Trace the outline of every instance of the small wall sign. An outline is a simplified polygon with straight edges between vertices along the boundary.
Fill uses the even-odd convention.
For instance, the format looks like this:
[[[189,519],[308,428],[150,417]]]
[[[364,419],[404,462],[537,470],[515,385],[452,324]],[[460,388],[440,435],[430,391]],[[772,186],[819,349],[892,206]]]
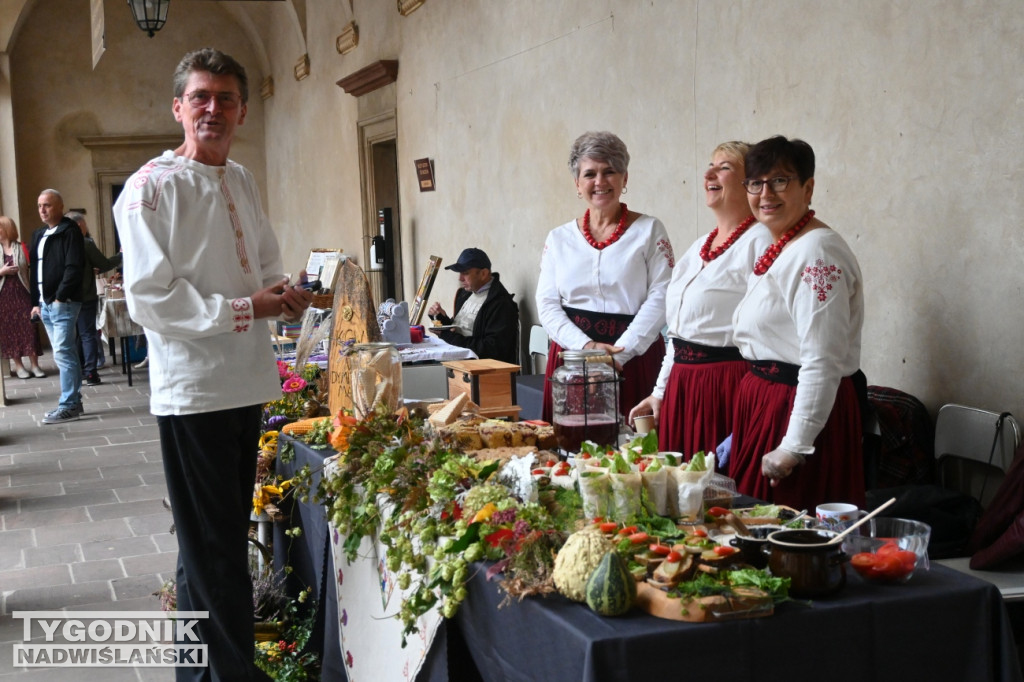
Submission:
[[[428,158],[424,158],[415,160],[416,169],[419,186],[421,192],[434,191],[435,187],[433,167],[432,161]]]

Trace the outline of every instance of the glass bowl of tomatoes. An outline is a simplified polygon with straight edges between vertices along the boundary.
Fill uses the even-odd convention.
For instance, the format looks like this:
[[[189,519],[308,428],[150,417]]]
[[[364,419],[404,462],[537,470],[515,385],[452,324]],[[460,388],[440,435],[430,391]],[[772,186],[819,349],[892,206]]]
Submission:
[[[870,582],[887,583],[906,583],[917,570],[929,570],[929,563],[927,551],[931,530],[930,525],[914,520],[879,517],[867,521],[845,538],[843,545],[844,552],[849,556],[852,568],[864,579]]]

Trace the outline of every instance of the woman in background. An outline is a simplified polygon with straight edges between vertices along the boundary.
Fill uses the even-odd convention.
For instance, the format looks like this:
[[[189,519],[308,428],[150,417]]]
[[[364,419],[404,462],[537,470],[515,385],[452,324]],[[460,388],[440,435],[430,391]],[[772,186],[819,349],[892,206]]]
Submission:
[[[674,268],[666,296],[666,317],[671,348],[666,354],[654,392],[631,410],[630,421],[640,415],[653,415],[658,431],[660,450],[683,452],[688,458],[698,451],[713,451],[732,431],[732,412],[736,389],[749,367],[732,341],[732,315],[746,291],[747,281],[756,259],[772,243],[769,232],[752,214],[744,185],[744,157],[749,148],[747,143],[733,141],[720,144],[714,151],[704,178],[705,202],[715,216],[716,226],[711,232],[698,238],[681,257]]]
[[[753,215],[770,230],[774,241],[756,262],[747,292],[734,314],[734,339],[743,357],[751,362],[751,371],[741,380],[734,415],[734,434],[729,470],[741,493],[798,509],[812,509],[822,502],[846,502],[863,506],[865,496],[860,402],[855,382],[865,389],[859,367],[864,306],[863,287],[858,261],[842,237],[821,221],[809,207],[813,196],[815,163],[813,149],[805,142],[777,136],[755,144],[746,156],[746,186]]]
[[[38,358],[41,353],[41,346],[36,328],[30,317],[32,304],[29,292],[29,262],[27,245],[19,240],[18,230],[13,220],[5,216],[0,216],[0,242],[3,248],[3,262],[0,268],[0,346],[4,358],[9,359],[11,375],[24,379],[34,376],[41,378],[47,376],[38,364]],[[23,359],[26,355],[31,360],[31,372],[24,367]]]
[[[664,323],[664,297],[675,259],[665,227],[657,218],[629,210],[619,199],[627,190],[629,154],[623,141],[610,132],[588,132],[576,139],[570,151],[569,166],[579,197],[588,205],[583,214],[550,232],[545,243],[536,295],[538,318],[551,340],[546,373],[548,380],[561,362],[558,356],[562,349],[602,349],[611,354],[624,379],[619,390],[619,410],[621,415],[652,391],[664,353],[664,343],[660,333]],[[552,413],[550,380],[545,382],[543,419],[551,421]]]

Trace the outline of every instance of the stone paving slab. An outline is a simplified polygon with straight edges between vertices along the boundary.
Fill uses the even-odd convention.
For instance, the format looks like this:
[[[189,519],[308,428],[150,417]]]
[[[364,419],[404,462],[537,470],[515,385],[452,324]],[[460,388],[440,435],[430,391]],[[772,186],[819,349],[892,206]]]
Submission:
[[[128,523],[122,518],[111,518],[113,519],[93,520],[84,523],[70,524],[52,527],[38,528],[35,532],[37,546],[43,547],[70,543],[79,544],[106,541],[129,537],[133,535]]]
[[[82,545],[82,553],[85,560],[95,560],[116,557],[125,557],[156,553],[156,546],[151,537],[131,537],[121,539],[87,543]]]
[[[4,521],[6,530],[29,528],[34,528],[85,522],[90,520],[84,506],[65,508],[9,514],[5,512]],[[1,506],[0,511],[4,511]]]
[[[120,560],[115,558],[96,561],[82,561],[70,565],[73,581],[77,583],[106,580],[110,580],[125,577],[125,570]]]
[[[64,544],[39,547],[33,547],[22,550],[24,568],[29,568],[56,565],[69,565],[81,560],[81,552],[79,544]]]

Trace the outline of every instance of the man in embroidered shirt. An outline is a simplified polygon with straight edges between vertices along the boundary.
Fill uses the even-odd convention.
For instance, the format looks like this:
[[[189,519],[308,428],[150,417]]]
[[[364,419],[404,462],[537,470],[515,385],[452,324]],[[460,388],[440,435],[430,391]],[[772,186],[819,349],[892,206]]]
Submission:
[[[456,294],[454,306],[454,319],[450,318],[437,301],[428,310],[429,316],[445,325],[454,325],[455,329],[438,331],[440,338],[449,344],[469,348],[481,359],[493,359],[519,365],[517,356],[518,324],[518,307],[513,297],[500,282],[500,274],[491,272],[490,258],[479,248],[467,248],[461,253],[457,262],[444,268],[458,273],[460,289]]]
[[[77,350],[76,324],[81,306],[81,287],[84,256],[82,235],[76,223],[63,216],[64,208],[62,197],[56,190],[46,189],[38,197],[38,211],[44,225],[35,231],[30,251],[31,295],[35,305],[30,314],[41,319],[49,337],[60,376],[61,395],[57,407],[42,418],[43,424],[54,424],[78,420],[84,411],[80,393],[82,372]]]
[[[263,210],[253,174],[228,158],[235,129],[246,119],[248,93],[246,71],[235,59],[207,47],[185,55],[174,74],[173,114],[184,130],[184,144],[147,163],[127,181],[114,209],[124,254],[123,273],[130,316],[145,328],[149,347],[152,414],[157,416],[164,466],[178,543],[177,593],[179,610],[210,612],[198,625],[199,640],[208,646],[210,668],[177,668],[179,679],[268,680],[254,665],[252,592],[247,559],[247,539],[263,403],[281,398],[281,385],[264,318],[297,319],[313,300],[310,293],[288,285],[276,237]]]

